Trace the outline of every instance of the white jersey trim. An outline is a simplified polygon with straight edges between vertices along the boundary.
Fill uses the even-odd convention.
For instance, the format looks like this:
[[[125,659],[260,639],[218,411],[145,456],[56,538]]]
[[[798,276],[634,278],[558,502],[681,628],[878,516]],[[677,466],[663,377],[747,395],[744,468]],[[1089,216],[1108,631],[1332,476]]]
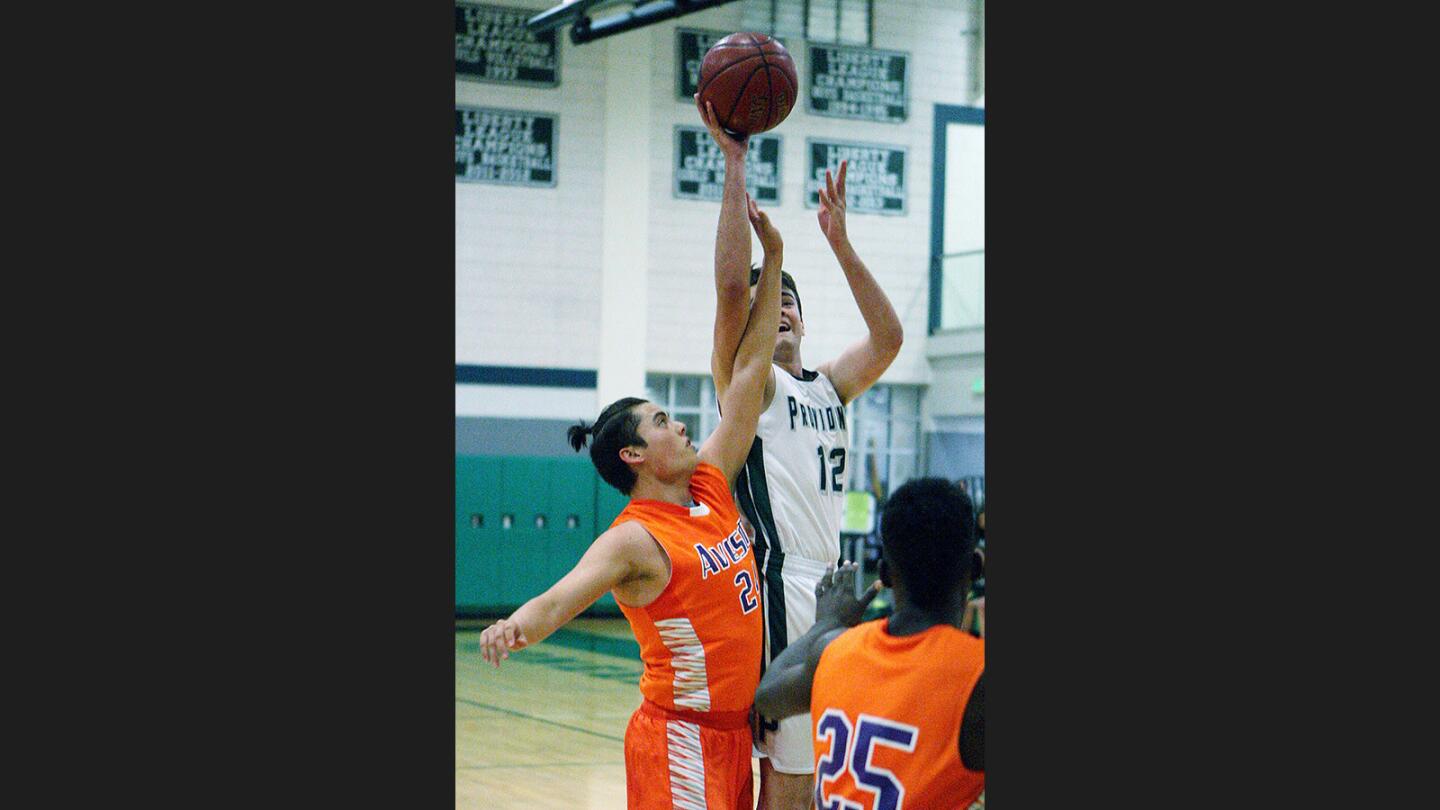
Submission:
[[[698,724],[671,719],[667,723],[667,742],[672,804],[676,810],[706,810],[704,761]]]
[[[681,617],[659,620],[655,622],[661,640],[672,653],[671,664],[673,675],[672,682],[675,706],[698,711],[709,711],[711,706],[710,700],[704,648],[689,619]]]

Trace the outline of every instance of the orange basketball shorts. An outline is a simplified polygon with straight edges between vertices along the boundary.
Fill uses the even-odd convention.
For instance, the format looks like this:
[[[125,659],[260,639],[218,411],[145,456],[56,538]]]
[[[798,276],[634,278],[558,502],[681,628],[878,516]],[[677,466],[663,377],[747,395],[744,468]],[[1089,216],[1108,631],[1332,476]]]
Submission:
[[[628,806],[629,810],[749,810],[753,806],[752,741],[748,712],[714,712],[700,713],[668,710],[646,700],[629,720],[624,742]]]

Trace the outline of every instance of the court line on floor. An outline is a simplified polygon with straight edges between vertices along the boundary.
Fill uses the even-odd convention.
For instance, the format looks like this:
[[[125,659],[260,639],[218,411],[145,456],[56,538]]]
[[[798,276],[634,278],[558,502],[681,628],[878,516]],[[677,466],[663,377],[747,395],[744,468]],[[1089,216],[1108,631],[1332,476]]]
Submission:
[[[607,636],[564,628],[559,628],[542,643],[592,652],[603,655],[637,661],[641,660],[638,643],[632,638]],[[456,628],[456,634],[478,633],[478,630]]]
[[[618,737],[538,717],[524,713],[463,698],[457,696],[456,701],[462,703],[548,724],[622,743],[624,742],[623,737]]]
[[[496,765],[466,766],[457,766],[456,770],[498,769],[509,768],[530,768],[563,767],[624,766],[624,759],[615,761],[593,762],[532,763],[528,764]]]

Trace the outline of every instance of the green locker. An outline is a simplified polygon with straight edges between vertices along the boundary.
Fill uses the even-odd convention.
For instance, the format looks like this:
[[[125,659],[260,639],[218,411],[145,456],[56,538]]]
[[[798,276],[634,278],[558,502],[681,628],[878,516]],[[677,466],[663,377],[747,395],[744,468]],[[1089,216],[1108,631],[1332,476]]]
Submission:
[[[593,473],[593,486],[596,494],[595,503],[596,507],[595,518],[595,524],[598,530],[602,530],[608,527],[628,503],[628,498],[599,477],[598,473]]]
[[[628,502],[628,498],[602,479],[591,464],[591,480],[592,490],[595,494],[594,502],[595,506],[595,535],[604,532]],[[619,609],[612,594],[607,592],[595,605],[591,612],[602,615],[619,615]]]
[[[629,500],[600,479],[586,453],[574,457],[456,456],[456,608],[461,613],[507,614],[554,584],[573,567]],[[619,615],[612,596],[607,592],[585,615]],[[544,516],[544,526],[537,526],[536,515]]]
[[[456,456],[456,609],[478,610],[497,603],[498,574],[494,552],[494,535],[499,525],[498,504],[502,482],[501,459],[487,456]]]
[[[472,498],[478,476],[478,462],[472,457],[457,456],[455,474],[455,591],[457,608],[476,604],[480,586],[479,535],[478,528],[472,526],[471,515],[475,508]]]
[[[548,511],[556,540],[555,553],[558,569],[557,577],[571,570],[587,549],[595,537],[592,478],[594,477],[593,467],[587,457],[555,459],[551,474]]]
[[[543,522],[536,526],[528,560],[534,571],[534,593],[522,598],[528,598],[549,588],[571,569],[575,560],[569,559],[566,548],[564,514],[557,515],[556,490],[562,485],[558,478],[562,473],[564,458],[539,458],[535,469],[539,479],[531,489],[527,518],[533,523],[538,520]]]
[[[494,548],[500,579],[497,589],[498,601],[511,611],[542,591],[535,582],[539,577],[534,565],[533,546],[537,535],[532,522],[533,491],[541,476],[537,468],[541,459],[522,457],[505,457],[502,462],[503,475],[499,510],[503,519],[494,540]]]
[[[573,458],[557,458],[552,479],[551,508],[556,515],[557,543],[555,551],[555,559],[560,567],[559,576],[574,568],[604,527],[595,526],[594,482],[598,477],[588,456]],[[593,606],[585,612],[587,616],[597,612],[614,615],[613,598],[606,594],[600,600],[597,607]]]

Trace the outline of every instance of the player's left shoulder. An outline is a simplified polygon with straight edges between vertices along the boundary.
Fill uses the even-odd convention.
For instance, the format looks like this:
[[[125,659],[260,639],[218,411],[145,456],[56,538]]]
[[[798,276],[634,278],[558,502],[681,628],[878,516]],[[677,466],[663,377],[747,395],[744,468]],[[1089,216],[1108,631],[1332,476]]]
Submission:
[[[842,405],[848,405],[850,401],[857,397],[859,392],[848,398],[841,392],[840,387],[834,379],[834,372],[833,361],[828,361],[816,367],[807,381],[822,387],[826,392],[828,396],[832,397]]]
[[[962,629],[947,626],[942,636],[944,646],[948,648],[955,659],[964,661],[972,665],[983,669],[985,657],[985,645],[984,640]]]
[[[713,463],[702,459],[698,462],[692,477],[692,487],[699,486],[709,487],[717,483],[723,485],[725,481],[725,475],[719,467]]]
[[[690,488],[692,496],[697,500],[713,507],[731,508],[733,504],[729,483],[723,471],[711,462],[700,460],[692,476]]]

